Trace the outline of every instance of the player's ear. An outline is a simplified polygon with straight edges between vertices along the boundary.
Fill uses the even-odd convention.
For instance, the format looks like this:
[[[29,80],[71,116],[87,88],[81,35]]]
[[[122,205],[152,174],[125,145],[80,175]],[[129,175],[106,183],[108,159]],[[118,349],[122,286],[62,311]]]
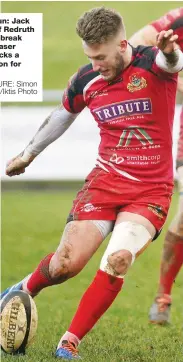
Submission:
[[[120,43],[121,52],[124,53],[125,52],[127,48],[127,43],[128,45],[127,40],[121,40]]]

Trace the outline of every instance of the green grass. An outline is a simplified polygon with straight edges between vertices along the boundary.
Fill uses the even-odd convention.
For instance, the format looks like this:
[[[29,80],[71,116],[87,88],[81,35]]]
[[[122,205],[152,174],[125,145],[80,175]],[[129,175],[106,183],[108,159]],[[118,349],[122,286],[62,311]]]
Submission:
[[[172,324],[167,327],[159,327],[148,324],[147,314],[156,291],[159,269],[160,253],[164,235],[168,225],[168,221],[164,230],[158,240],[152,244],[149,248],[135,263],[128,274],[123,290],[98,324],[84,339],[80,348],[80,353],[86,362],[151,362],[183,362],[182,329],[183,322],[182,311],[182,303],[183,273],[179,274],[173,289]],[[75,192],[34,192],[15,192],[11,191],[2,193],[2,288],[16,282],[34,269],[41,259],[47,254],[55,250],[59,241]],[[2,357],[2,362],[54,362],[53,353],[60,337],[66,330],[76,309],[81,296],[92,280],[99,266],[100,260],[106,246],[106,241],[99,249],[83,271],[76,277],[61,285],[45,289],[36,299],[39,317],[38,329],[34,344],[28,348],[26,357],[12,357],[7,355]],[[175,213],[179,195],[175,194],[169,216],[169,221]]]
[[[180,7],[180,2],[176,1],[153,2],[153,1],[144,2],[140,1],[135,2],[121,1],[117,2],[109,1],[108,2],[102,1],[97,2],[91,1],[86,2],[82,1],[40,1],[2,1],[2,12],[7,13],[43,13],[43,78],[44,80],[43,89],[62,89],[66,87],[68,80],[72,74],[76,72],[81,65],[88,63],[88,59],[84,56],[81,45],[81,41],[75,31],[75,24],[82,13],[94,7],[104,5],[115,9],[121,13],[125,21],[128,38],[136,31],[143,26],[161,16],[166,12],[173,8]]]

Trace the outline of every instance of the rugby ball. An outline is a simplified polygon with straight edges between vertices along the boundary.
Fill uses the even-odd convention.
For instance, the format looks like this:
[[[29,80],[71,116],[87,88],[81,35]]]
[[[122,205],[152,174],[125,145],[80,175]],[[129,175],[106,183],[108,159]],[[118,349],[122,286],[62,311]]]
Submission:
[[[38,318],[36,305],[34,301],[31,296],[26,293],[22,291],[14,291],[9,293],[2,299],[1,304],[1,317],[0,321],[1,327],[1,348],[5,353],[12,354],[25,354],[25,350],[27,346],[31,343],[35,335],[37,328]]]

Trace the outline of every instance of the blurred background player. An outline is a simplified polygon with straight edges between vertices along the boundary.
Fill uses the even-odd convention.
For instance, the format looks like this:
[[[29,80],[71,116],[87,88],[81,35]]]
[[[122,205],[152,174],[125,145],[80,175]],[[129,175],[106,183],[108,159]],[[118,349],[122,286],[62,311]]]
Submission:
[[[122,18],[117,12],[103,8],[95,8],[81,16],[77,24],[77,32],[82,40],[84,51],[91,63],[83,67],[73,76],[63,97],[63,106],[58,107],[45,121],[31,142],[21,154],[10,161],[6,171],[8,176],[12,176],[25,172],[25,169],[41,151],[62,134],[71,124],[87,104],[100,129],[101,140],[96,166],[88,176],[82,190],[78,193],[68,218],[68,223],[64,231],[61,242],[56,252],[48,255],[41,261],[36,270],[22,281],[2,292],[2,297],[12,290],[21,289],[34,296],[46,287],[64,282],[79,273],[89,260],[107,235],[113,230],[108,246],[101,261],[100,267],[93,281],[83,296],[76,313],[67,332],[61,338],[56,351],[56,358],[79,359],[77,347],[82,338],[88,333],[113,302],[121,289],[124,277],[137,256],[142,253],[159,232],[164,224],[170,204],[173,187],[172,132],[177,81],[177,72],[183,68],[183,55],[175,43],[178,37],[172,30],[160,32],[157,39],[157,48],[142,47],[132,48],[127,42]],[[160,104],[165,106],[168,101],[169,107],[168,112],[161,114]]]
[[[149,314],[149,318],[152,323],[162,324],[168,322],[170,318],[170,307],[172,302],[171,293],[173,283],[183,263],[183,107],[180,116],[180,129],[176,165],[178,178],[179,194],[179,204],[177,213],[168,229],[164,242],[163,249],[160,271],[160,276],[158,289],[156,297]],[[177,8],[167,13],[159,19],[144,27],[132,36],[129,41],[133,46],[137,46],[140,44],[149,45],[154,46],[156,43],[157,34],[163,30],[173,29],[174,33],[178,35],[177,44],[183,52],[183,8]],[[179,77],[178,80],[178,85],[177,89],[183,94],[183,78]]]

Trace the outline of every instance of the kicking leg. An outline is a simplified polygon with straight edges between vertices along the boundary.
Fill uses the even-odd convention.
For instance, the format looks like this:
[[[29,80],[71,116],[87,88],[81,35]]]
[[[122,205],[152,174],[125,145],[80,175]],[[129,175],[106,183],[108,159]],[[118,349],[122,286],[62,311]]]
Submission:
[[[103,235],[103,230],[97,226],[97,221],[81,220],[83,221],[71,221],[66,226],[59,246],[55,253],[47,255],[39,264],[35,271],[29,276],[22,281],[12,287],[7,289],[2,293],[2,297],[11,291],[21,289],[34,296],[40,292],[45,287],[61,283],[78,274],[92,256],[108,233],[111,231],[112,225],[112,221],[102,222],[107,224]]]
[[[93,281],[83,296],[76,313],[67,331],[63,336],[60,341],[57,348],[56,356],[60,358],[75,359],[74,355],[69,349],[71,345],[76,348],[80,341],[92,328],[113,302],[120,291],[123,284],[123,280],[124,276],[137,255],[141,253],[149,243],[155,234],[155,228],[149,221],[142,216],[131,214],[133,213],[121,212],[118,216],[109,244],[102,259],[100,267]],[[66,353],[68,353],[66,358]]]

